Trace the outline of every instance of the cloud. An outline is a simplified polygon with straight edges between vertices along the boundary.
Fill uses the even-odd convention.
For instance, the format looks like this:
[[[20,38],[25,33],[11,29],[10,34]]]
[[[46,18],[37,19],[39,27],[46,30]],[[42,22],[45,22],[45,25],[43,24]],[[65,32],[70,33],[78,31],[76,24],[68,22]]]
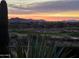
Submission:
[[[62,12],[66,11],[64,12],[69,11],[76,11],[77,10],[78,12],[79,8],[79,1],[77,0],[72,1],[74,0],[63,0],[61,1],[51,1],[45,2],[35,3],[24,5],[26,4],[22,5],[18,5],[14,4],[16,5],[13,4],[9,6],[12,8],[14,8],[14,11],[18,11],[16,12],[19,13],[30,13],[28,14],[33,13],[39,13],[37,12],[41,13],[44,12],[45,13],[50,12],[48,13],[54,12],[52,13]],[[10,10],[11,13],[13,10],[11,11],[11,8]]]

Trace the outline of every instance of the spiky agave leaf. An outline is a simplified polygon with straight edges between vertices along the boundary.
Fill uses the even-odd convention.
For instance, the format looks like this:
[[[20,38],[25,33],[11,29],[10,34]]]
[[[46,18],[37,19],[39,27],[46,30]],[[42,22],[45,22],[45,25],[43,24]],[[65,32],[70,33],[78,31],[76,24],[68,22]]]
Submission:
[[[21,47],[20,45],[21,41],[18,43],[16,50],[17,57],[20,57],[18,58],[23,57],[27,57],[28,59],[28,57],[32,58],[30,57],[35,58],[54,58],[67,57],[68,54],[71,53],[72,50],[69,48],[66,49],[65,47],[60,47],[56,46],[56,44],[51,45],[53,46],[47,45],[47,40],[50,40],[46,37],[48,36],[42,36],[38,34],[35,35],[35,34],[30,35],[30,33],[27,38],[28,38],[28,44],[26,48]],[[71,57],[73,57],[72,55]]]

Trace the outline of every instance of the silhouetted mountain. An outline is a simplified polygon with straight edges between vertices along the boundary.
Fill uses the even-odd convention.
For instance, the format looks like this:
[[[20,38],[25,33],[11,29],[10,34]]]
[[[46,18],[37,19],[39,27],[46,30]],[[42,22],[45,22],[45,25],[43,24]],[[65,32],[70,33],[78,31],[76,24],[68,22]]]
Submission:
[[[10,24],[21,23],[32,23],[37,22],[35,23],[47,22],[44,20],[37,20],[29,19],[17,18],[11,18],[10,20],[9,18],[9,22]]]
[[[63,22],[67,23],[72,23],[79,22],[79,20],[67,20]]]

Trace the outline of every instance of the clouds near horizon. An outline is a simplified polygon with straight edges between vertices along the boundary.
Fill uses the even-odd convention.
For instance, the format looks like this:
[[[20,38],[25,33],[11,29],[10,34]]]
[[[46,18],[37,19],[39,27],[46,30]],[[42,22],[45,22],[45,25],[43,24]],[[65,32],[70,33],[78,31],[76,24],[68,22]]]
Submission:
[[[73,19],[77,19],[78,21],[79,17],[78,19],[79,15],[79,0],[6,0],[8,4],[9,13],[9,17],[19,17],[26,18],[30,18],[39,19],[37,18],[42,19],[50,19],[50,21],[53,17],[61,17],[59,18],[64,17],[70,17],[71,18],[76,17]],[[53,18],[55,19],[57,18]]]
[[[50,12],[55,13],[61,12],[74,11],[79,11],[79,1],[77,0],[73,0],[75,1],[71,0],[70,1],[68,0],[64,1],[66,0],[55,1],[55,0],[54,1],[50,0],[51,1],[46,0],[45,2],[45,0],[42,2],[37,2],[31,3],[27,4],[29,3],[25,4],[26,3],[22,4],[11,4],[9,5],[9,9],[10,13],[14,13],[21,14],[19,13],[25,14],[38,13],[42,13],[40,12],[45,13],[52,13]],[[19,1],[20,0],[18,0],[18,1]],[[31,2],[31,1],[30,0],[30,2]]]

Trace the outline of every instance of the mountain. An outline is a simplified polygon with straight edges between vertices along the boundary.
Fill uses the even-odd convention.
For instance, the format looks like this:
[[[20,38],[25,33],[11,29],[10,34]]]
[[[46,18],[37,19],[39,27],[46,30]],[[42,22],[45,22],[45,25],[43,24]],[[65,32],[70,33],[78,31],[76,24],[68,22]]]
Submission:
[[[79,20],[68,20],[63,22],[67,23],[72,23],[79,22]]]
[[[9,22],[10,24],[21,23],[33,23],[33,22],[37,23],[46,22],[45,20],[37,20],[29,19],[17,18],[11,18],[10,20],[9,18]]]

